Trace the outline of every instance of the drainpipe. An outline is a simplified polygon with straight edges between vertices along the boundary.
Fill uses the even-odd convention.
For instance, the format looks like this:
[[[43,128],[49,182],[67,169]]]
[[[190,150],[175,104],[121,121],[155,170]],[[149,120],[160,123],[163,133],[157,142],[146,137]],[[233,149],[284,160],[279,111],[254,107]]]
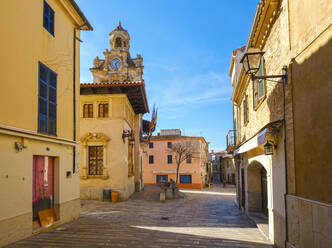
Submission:
[[[81,25],[73,29],[73,140],[76,141],[76,40],[82,42],[76,35],[76,30],[81,30],[81,28],[88,24],[86,22]],[[73,146],[73,175],[76,171],[76,164],[75,166],[76,158],[76,146],[77,145]]]

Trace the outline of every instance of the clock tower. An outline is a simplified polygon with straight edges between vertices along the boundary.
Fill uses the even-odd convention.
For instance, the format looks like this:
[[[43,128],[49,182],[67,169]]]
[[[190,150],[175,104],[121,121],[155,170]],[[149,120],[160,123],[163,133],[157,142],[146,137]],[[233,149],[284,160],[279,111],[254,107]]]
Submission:
[[[93,75],[93,83],[113,83],[120,82],[118,83],[131,82],[138,82],[143,81],[142,76],[144,67],[142,63],[143,59],[141,55],[137,54],[137,58],[131,58],[129,48],[130,50],[130,36],[127,30],[123,29],[120,21],[118,25],[110,34],[110,50],[106,49],[104,52],[105,59],[101,59],[97,56],[93,62],[93,67],[89,69]]]

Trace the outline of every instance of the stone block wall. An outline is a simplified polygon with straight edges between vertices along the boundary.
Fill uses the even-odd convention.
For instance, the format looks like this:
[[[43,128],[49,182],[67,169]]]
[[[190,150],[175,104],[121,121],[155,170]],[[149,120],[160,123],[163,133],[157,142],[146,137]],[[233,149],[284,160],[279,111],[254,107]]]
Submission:
[[[288,247],[314,248],[327,248],[331,247],[332,241],[332,205],[318,202],[295,196],[289,195],[287,196],[288,214],[288,231],[289,235],[288,240]]]

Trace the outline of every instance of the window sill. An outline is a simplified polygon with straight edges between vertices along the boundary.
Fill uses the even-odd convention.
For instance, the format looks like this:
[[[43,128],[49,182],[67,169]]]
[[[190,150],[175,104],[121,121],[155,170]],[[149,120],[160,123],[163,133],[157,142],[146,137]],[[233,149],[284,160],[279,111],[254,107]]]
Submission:
[[[101,179],[105,180],[109,178],[109,176],[107,175],[89,175],[85,176],[82,176],[81,178],[86,180],[87,179]]]

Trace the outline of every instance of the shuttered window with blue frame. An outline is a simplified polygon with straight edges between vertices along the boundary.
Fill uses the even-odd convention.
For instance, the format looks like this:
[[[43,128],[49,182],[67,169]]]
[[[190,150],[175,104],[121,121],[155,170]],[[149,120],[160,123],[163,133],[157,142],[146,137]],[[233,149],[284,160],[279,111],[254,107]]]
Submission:
[[[180,175],[180,183],[183,184],[191,184],[192,182],[192,176],[190,175]]]
[[[57,74],[53,71],[40,62],[39,63],[39,82],[38,117],[38,131],[44,133],[56,135],[57,103]]]
[[[46,1],[44,1],[43,18],[43,26],[48,32],[54,36],[54,16],[55,14],[53,10]]]

